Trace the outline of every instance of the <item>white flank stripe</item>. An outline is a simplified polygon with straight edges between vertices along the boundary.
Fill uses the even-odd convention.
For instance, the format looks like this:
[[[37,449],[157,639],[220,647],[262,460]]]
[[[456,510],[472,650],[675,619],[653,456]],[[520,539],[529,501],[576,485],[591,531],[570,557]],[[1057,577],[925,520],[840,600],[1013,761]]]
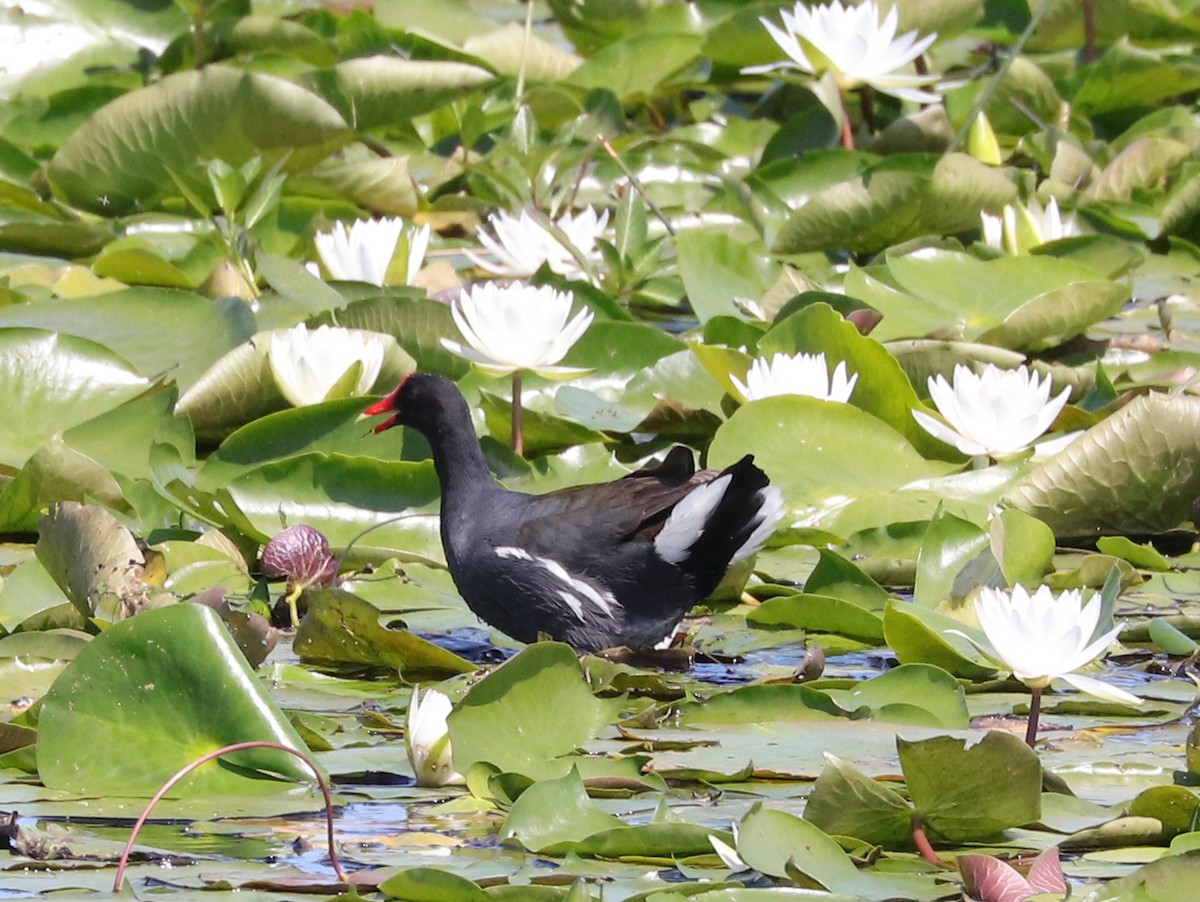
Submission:
[[[687,558],[692,547],[702,534],[710,517],[722,499],[732,479],[732,474],[726,474],[693,490],[676,505],[655,540],[655,549],[660,557],[670,563],[678,564]]]
[[[557,578],[565,582],[572,588],[594,603],[598,607],[610,618],[613,614],[610,604],[612,597],[610,593],[601,594],[595,587],[583,580],[574,577],[559,563],[550,559],[538,557],[533,559]]]
[[[572,576],[562,565],[551,559],[534,556],[524,549],[516,546],[500,546],[494,549],[497,556],[506,559],[529,561],[540,566],[557,579],[564,583],[575,591],[560,590],[559,594],[567,603],[579,618],[583,620],[581,596],[592,603],[608,617],[614,616],[613,609],[615,598],[610,592],[600,590],[583,579]]]
[[[521,548],[513,546],[502,546],[495,548],[496,555],[502,558],[524,560],[529,561],[533,560],[532,555],[528,552]]]
[[[731,558],[731,564],[745,559],[758,551],[768,539],[783,516],[783,497],[778,487],[768,486],[757,493],[761,501],[759,511],[760,521],[748,538]]]
[[[570,608],[580,622],[586,622],[583,612],[582,603],[577,596],[566,590],[560,590],[559,595]]]

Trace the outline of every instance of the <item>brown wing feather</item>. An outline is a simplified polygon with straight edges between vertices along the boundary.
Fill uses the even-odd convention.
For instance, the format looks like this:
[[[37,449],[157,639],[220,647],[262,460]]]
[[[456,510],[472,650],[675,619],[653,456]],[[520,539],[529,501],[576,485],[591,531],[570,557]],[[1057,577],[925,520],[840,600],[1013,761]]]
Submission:
[[[715,471],[695,472],[690,452],[676,447],[659,466],[645,468],[614,482],[564,488],[538,497],[540,516],[521,525],[518,535],[521,545],[533,551],[545,547],[588,547],[595,542],[627,540],[631,538],[649,539],[658,533],[673,507],[694,488],[710,481],[719,474]],[[564,523],[564,515],[583,510],[591,515],[585,520],[575,517]]]

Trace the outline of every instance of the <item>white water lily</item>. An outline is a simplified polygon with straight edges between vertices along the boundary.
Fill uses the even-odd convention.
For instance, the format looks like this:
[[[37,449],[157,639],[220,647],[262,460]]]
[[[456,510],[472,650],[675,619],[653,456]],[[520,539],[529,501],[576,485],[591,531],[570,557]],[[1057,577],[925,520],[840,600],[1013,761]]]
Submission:
[[[492,258],[468,252],[467,256],[475,265],[494,275],[511,278],[525,278],[532,275],[545,263],[552,271],[570,279],[587,279],[588,275],[570,249],[534,218],[528,210],[522,210],[515,216],[505,211],[500,211],[489,216],[488,221],[494,236],[481,228],[477,237]],[[577,252],[589,263],[598,263],[603,259],[595,241],[605,232],[609,217],[608,210],[600,214],[590,205],[576,214],[568,211],[553,221]]]
[[[935,437],[956,447],[965,454],[976,457],[1010,455],[1024,450],[1048,429],[1065,405],[1069,394],[1069,388],[1050,399],[1051,380],[1048,374],[1043,380],[1024,366],[1008,370],[989,364],[980,376],[964,364],[955,366],[952,387],[941,374],[928,380],[931,398],[949,426],[927,414],[914,410],[913,416],[921,426]]]
[[[516,283],[501,287],[493,282],[483,282],[462,293],[451,306],[452,317],[469,346],[447,339],[441,339],[443,346],[456,355],[471,361],[488,375],[501,376],[528,370],[549,377],[569,377],[587,370],[557,365],[570,348],[584,333],[594,318],[592,312],[585,309],[570,318],[573,301],[572,293],[557,291],[548,286],[532,286]]]
[[[332,279],[364,282],[383,287],[387,272],[402,235],[406,236],[407,250],[407,261],[404,284],[411,284],[423,263],[430,239],[431,231],[428,225],[418,228],[414,226],[406,227],[403,219],[395,217],[375,220],[357,220],[349,228],[342,222],[335,223],[331,232],[319,232],[313,237],[322,263]]]
[[[465,778],[453,768],[451,743],[448,731],[447,719],[452,710],[452,703],[446,695],[434,689],[427,690],[423,697],[414,686],[406,717],[406,744],[408,756],[419,786],[436,787],[463,783]]]
[[[388,337],[382,334],[322,325],[312,332],[302,323],[290,329],[270,333],[267,350],[268,362],[279,390],[290,403],[297,407],[316,404],[335,397],[346,397],[366,394],[379,378],[388,346]]]
[[[1005,206],[999,216],[981,211],[981,231],[985,244],[1013,255],[1025,253],[1038,245],[1082,233],[1074,214],[1062,217],[1056,199],[1051,198],[1044,207],[1035,199],[1031,199],[1028,205],[1018,204]]]
[[[790,355],[779,353],[769,358],[756,358],[747,372],[745,385],[735,376],[730,377],[738,392],[748,401],[787,394],[802,395],[843,403],[847,402],[857,382],[858,373],[848,376],[845,361],[839,362],[830,376],[824,353]]]
[[[918,103],[934,103],[940,98],[925,87],[937,80],[935,76],[899,71],[925,52],[937,37],[936,32],[920,38],[915,30],[897,37],[898,13],[894,5],[883,18],[874,0],[844,6],[838,0],[814,6],[798,1],[792,11],[781,10],[782,28],[765,18],[759,19],[790,60],[744,69],[748,73],[758,73],[794,68],[820,79],[813,91],[840,121],[844,113],[839,93],[868,85],[885,94]]]
[[[1079,589],[1066,590],[1056,596],[1048,586],[1042,585],[1032,594],[1018,584],[1010,590],[982,587],[973,604],[988,644],[973,642],[982,652],[1033,690],[1043,690],[1055,679],[1061,679],[1081,692],[1104,700],[1138,706],[1142,702],[1137,696],[1096,679],[1075,672],[1103,654],[1122,629],[1119,625],[1092,640],[1101,612],[1101,598],[1095,595],[1085,606]]]

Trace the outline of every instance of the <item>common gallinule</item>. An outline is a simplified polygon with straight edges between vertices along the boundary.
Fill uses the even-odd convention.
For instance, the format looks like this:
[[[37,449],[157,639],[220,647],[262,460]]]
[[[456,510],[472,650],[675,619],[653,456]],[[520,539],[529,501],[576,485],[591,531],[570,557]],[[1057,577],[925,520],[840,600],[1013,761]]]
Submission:
[[[407,376],[389,396],[365,409],[367,415],[392,414],[372,430],[377,433],[397,425],[414,427],[428,439],[442,490],[441,535],[450,572],[466,604],[483,620],[517,640],[532,643],[542,633],[586,652],[625,644],[634,648],[652,645],[668,637],[686,612],[714,591],[730,564],[758,551],[781,517],[782,498],[749,455],[723,470],[695,472],[691,453],[676,447],[662,463],[608,483],[577,486],[538,496],[510,491],[499,485],[488,470],[465,400],[453,382],[437,375],[417,373]]]

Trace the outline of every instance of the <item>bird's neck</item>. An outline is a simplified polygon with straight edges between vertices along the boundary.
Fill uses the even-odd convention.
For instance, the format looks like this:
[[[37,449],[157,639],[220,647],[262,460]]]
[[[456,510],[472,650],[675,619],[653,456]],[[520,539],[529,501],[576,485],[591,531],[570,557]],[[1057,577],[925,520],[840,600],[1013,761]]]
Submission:
[[[441,488],[443,518],[457,507],[469,504],[480,494],[496,488],[496,483],[487,465],[466,404],[460,397],[457,404],[452,404],[442,411],[437,423],[426,433]]]

